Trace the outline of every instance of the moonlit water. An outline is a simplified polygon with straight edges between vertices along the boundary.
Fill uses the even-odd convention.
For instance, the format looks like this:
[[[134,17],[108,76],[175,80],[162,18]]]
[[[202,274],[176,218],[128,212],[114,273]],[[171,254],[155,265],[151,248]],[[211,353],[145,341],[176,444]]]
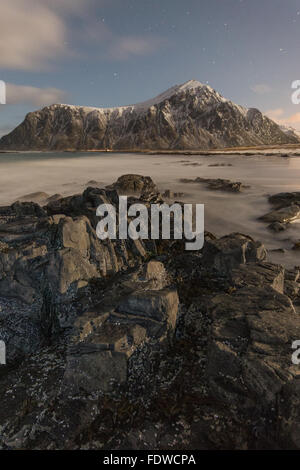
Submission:
[[[207,156],[173,155],[158,155],[103,153],[19,153],[17,154],[0,154],[0,205],[8,205],[28,194],[42,192],[52,195],[58,193],[64,196],[82,192],[91,180],[95,181],[102,187],[113,182],[122,174],[135,173],[152,177],[161,190],[169,189],[187,194],[181,201],[205,204],[205,229],[219,236],[232,232],[246,233],[263,242],[269,250],[284,248],[286,253],[269,252],[269,259],[287,266],[300,265],[300,253],[291,249],[294,243],[300,239],[300,223],[295,223],[287,231],[277,234],[267,230],[267,224],[257,221],[258,217],[273,209],[268,202],[268,195],[284,191],[300,191],[300,157],[283,158],[279,156],[269,156],[211,155]],[[225,178],[251,186],[236,194],[220,191],[213,191],[206,189],[204,184],[179,184],[179,178],[194,178],[199,177],[208,178]],[[208,166],[221,163],[233,166]]]

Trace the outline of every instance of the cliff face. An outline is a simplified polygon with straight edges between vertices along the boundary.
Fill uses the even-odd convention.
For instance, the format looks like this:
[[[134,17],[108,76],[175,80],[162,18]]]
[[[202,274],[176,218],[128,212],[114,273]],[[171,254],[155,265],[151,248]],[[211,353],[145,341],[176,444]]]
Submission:
[[[256,109],[246,109],[224,98],[210,87],[195,81],[190,81],[182,85],[173,87],[152,100],[134,105],[116,108],[93,108],[56,104],[28,114],[23,122],[14,130],[0,140],[0,148],[10,150],[52,150],[75,149],[82,150],[107,148],[117,150],[144,149],[201,149],[257,145],[299,143],[299,138],[294,134],[287,134],[275,123]]]

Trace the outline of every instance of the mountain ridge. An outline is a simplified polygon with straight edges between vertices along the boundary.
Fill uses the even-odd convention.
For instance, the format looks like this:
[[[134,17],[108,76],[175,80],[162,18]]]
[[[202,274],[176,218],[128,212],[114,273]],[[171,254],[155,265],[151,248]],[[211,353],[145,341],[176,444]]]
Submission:
[[[66,149],[83,150],[98,150],[109,149],[116,150],[151,149],[155,150],[162,149],[186,150],[191,149],[207,149],[242,146],[299,143],[300,139],[296,134],[286,133],[274,122],[255,108],[245,108],[225,98],[209,86],[195,80],[189,80],[183,84],[174,86],[153,98],[144,102],[119,107],[103,108],[58,104],[54,104],[28,114],[22,123],[9,134],[0,138],[0,150],[62,150]]]

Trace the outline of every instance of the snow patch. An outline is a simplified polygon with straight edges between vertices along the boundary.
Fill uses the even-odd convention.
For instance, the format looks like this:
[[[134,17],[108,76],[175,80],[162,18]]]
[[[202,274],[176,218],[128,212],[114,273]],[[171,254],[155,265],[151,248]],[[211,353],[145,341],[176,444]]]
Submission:
[[[86,113],[94,111],[104,114],[110,114],[115,111],[120,117],[125,112],[130,112],[134,111],[139,112],[144,112],[153,106],[161,103],[169,99],[174,96],[184,92],[191,91],[200,99],[207,101],[214,96],[215,99],[220,102],[230,102],[211,87],[196,80],[190,80],[180,85],[175,85],[153,98],[146,101],[124,106],[104,108],[95,107],[79,106],[63,104],[53,106],[61,106],[76,110],[81,110]],[[242,112],[246,112],[244,108],[240,107]]]

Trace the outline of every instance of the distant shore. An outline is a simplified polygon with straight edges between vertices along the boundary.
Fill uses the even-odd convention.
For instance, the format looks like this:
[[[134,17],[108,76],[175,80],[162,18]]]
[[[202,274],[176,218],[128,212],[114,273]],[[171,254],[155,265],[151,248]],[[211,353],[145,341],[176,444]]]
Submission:
[[[254,155],[261,154],[267,156],[282,154],[286,154],[296,156],[300,156],[300,144],[287,144],[283,145],[238,147],[231,147],[216,149],[179,149],[181,150],[173,149],[125,149],[120,150],[116,149],[77,149],[35,150],[0,150],[0,154],[7,153],[60,153],[58,152],[67,153],[112,153],[125,154],[129,153],[151,155],[158,155],[162,154],[169,155],[244,155]]]

